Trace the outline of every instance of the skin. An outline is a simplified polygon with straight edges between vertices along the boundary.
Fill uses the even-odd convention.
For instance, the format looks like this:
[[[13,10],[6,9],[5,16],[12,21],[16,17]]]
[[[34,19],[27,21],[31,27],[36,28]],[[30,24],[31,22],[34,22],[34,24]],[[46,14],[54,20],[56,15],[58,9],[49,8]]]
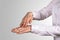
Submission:
[[[27,25],[28,23],[32,23],[33,17],[32,12],[27,12],[27,14],[23,17],[22,22],[21,22],[19,27],[15,28],[12,29],[13,34],[14,33],[21,34],[26,33],[31,31],[31,25]]]

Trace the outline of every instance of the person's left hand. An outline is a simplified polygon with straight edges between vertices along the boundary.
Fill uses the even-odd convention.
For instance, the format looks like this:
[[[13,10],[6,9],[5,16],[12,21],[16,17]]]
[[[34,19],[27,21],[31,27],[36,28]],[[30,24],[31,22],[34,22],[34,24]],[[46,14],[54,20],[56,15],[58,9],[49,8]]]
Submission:
[[[26,33],[31,31],[31,26],[29,25],[26,26],[28,27],[19,27],[12,29],[12,32],[19,34],[21,34]]]

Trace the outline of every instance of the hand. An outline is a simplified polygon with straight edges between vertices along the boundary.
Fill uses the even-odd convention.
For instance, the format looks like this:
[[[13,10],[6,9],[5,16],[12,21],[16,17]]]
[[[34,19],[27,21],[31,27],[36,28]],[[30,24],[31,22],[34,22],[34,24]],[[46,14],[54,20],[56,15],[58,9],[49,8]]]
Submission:
[[[12,29],[12,32],[19,34],[25,33],[31,31],[31,26],[26,24],[33,22],[32,21],[33,17],[32,12],[28,12],[24,17],[22,20],[22,21],[19,27]]]
[[[32,22],[33,17],[32,12],[28,12],[24,17],[22,20],[21,25],[20,23],[20,27],[26,27],[27,24]]]
[[[19,27],[12,29],[12,32],[19,34],[21,34],[26,33],[31,31],[31,27],[32,26],[28,25],[25,27]]]

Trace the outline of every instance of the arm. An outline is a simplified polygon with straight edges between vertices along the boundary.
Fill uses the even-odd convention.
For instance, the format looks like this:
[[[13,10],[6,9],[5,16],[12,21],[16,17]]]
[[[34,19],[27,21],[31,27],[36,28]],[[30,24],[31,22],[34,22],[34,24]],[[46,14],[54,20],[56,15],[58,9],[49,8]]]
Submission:
[[[48,6],[37,12],[28,12],[24,17],[22,20],[22,21],[19,27],[15,29],[14,27],[13,32],[17,32],[18,30],[17,29],[19,29],[19,31],[21,30],[19,28],[21,27],[26,28],[28,23],[31,23],[32,22],[32,19],[36,19],[36,20],[42,20],[48,17],[51,15],[52,5],[53,5],[53,0],[52,3],[50,3],[50,5],[47,6]],[[16,29],[17,31],[15,31]],[[34,15],[32,16],[32,15]],[[31,27],[30,27],[31,28]],[[33,29],[33,28],[32,28]],[[21,32],[22,32],[22,31]]]
[[[46,6],[48,7],[45,7],[42,9],[36,12],[35,10],[33,13],[33,20],[42,20],[48,17],[52,14],[52,7],[54,6],[55,2],[56,1],[51,1],[51,3],[48,3],[50,4]]]
[[[44,25],[40,25],[39,27],[38,25],[32,25],[32,30],[31,31],[35,33],[40,34],[40,35],[53,35],[53,36],[60,35],[60,27],[58,25],[57,26],[44,26]],[[53,4],[51,3],[52,4],[46,7],[45,9],[44,8],[40,12],[38,12],[38,14],[40,14],[40,15],[37,15],[41,17],[37,17],[35,16],[36,19],[40,18],[39,19],[44,19],[47,18],[48,16],[50,16],[51,10],[53,9],[51,7],[54,6],[54,5],[56,1],[53,2]],[[48,9],[49,9],[49,10]],[[36,13],[37,14],[37,13]],[[42,16],[41,16],[42,15]]]
[[[49,35],[54,36],[60,35],[60,27],[58,26],[47,26],[43,25],[45,26],[41,25],[40,26],[36,25],[32,25],[31,33],[32,32],[38,34],[41,36],[41,35],[44,36],[51,36]]]

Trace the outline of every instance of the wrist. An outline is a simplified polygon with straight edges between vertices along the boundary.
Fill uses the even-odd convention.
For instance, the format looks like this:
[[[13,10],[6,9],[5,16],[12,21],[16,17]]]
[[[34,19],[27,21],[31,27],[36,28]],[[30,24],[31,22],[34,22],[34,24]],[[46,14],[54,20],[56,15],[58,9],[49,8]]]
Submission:
[[[28,25],[29,32],[31,32],[32,26],[30,25]]]

